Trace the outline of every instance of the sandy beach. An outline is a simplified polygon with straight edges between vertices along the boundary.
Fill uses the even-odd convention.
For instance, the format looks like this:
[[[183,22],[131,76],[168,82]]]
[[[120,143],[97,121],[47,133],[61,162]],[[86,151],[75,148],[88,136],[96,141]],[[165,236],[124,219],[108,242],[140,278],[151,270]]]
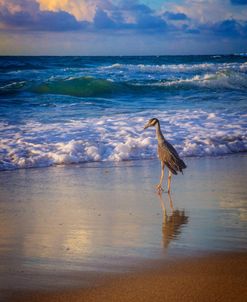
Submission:
[[[98,163],[0,172],[0,207],[0,283],[2,301],[242,301],[246,300],[247,242],[246,236],[247,224],[247,191],[246,187],[247,155],[243,155],[209,158],[186,158],[188,168],[185,174],[173,178],[171,200],[166,193],[159,197],[155,192],[154,187],[159,178],[160,166],[158,161],[144,161],[113,163]]]
[[[241,302],[246,300],[247,296],[246,285],[247,285],[246,276],[247,258],[246,254],[235,253],[231,254],[218,254],[205,257],[198,259],[179,261],[175,263],[165,264],[161,262],[157,263],[153,263],[153,269],[145,270],[136,274],[131,274],[120,276],[118,275],[110,276],[100,279],[98,286],[93,286],[89,288],[63,291],[47,292],[36,291],[12,293],[9,297],[10,301],[31,301],[29,302],[48,301],[87,301],[91,302],[104,301],[119,301],[123,302],[132,301],[202,301],[237,301]]]

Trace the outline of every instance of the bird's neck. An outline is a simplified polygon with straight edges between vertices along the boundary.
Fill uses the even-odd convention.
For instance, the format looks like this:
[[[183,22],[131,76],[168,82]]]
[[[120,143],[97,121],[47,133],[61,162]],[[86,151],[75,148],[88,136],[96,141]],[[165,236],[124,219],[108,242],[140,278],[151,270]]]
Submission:
[[[163,141],[164,139],[164,137],[161,131],[160,124],[158,121],[155,126],[156,128],[156,132],[157,140],[159,141]]]

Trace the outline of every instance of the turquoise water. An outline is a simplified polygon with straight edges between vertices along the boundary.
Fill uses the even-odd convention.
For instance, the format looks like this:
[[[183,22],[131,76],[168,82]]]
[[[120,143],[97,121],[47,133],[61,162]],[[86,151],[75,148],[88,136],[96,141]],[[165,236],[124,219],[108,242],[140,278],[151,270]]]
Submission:
[[[229,56],[216,56],[109,57],[0,57],[0,134],[1,140],[0,169],[4,170],[97,161],[116,161],[156,158],[156,147],[153,130],[143,132],[143,126],[148,119],[155,116],[159,118],[166,138],[173,143],[182,156],[212,156],[247,151],[247,58],[235,55]]]

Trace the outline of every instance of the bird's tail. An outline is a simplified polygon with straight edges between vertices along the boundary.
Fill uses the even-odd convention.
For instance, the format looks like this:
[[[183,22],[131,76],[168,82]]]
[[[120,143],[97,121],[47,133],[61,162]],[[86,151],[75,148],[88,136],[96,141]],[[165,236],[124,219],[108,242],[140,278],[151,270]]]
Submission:
[[[179,159],[179,165],[180,169],[184,169],[187,168],[187,167],[183,160],[181,159]]]
[[[187,168],[187,167],[183,160],[181,159],[179,159],[179,169],[182,174],[183,174],[183,169]]]
[[[180,172],[183,174],[183,171],[181,171],[187,167],[183,160],[178,157],[172,157],[170,162],[166,162],[167,167],[168,167],[171,172],[176,175],[178,170]]]

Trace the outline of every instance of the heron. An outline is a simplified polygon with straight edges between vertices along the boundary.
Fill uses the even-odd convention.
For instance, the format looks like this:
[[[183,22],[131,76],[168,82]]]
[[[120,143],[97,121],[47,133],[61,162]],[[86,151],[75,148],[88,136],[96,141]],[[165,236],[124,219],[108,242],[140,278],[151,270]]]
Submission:
[[[157,118],[153,118],[148,121],[148,122],[144,127],[145,130],[149,127],[155,127],[156,129],[156,133],[158,144],[158,156],[161,162],[161,172],[160,181],[156,188],[158,192],[165,191],[162,187],[162,183],[164,178],[164,172],[165,166],[167,166],[169,173],[168,171],[167,193],[170,194],[170,191],[172,174],[177,174],[177,172],[181,172],[183,175],[183,169],[187,168],[184,162],[179,156],[177,152],[173,146],[165,139],[160,127],[160,123],[158,119]]]

